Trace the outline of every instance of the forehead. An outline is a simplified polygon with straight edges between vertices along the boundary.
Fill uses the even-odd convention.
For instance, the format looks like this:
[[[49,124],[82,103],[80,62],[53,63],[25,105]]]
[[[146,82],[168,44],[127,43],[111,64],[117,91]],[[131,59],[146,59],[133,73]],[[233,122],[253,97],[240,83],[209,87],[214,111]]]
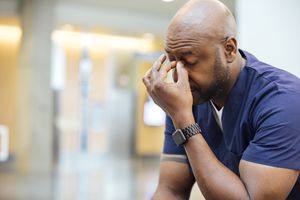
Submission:
[[[181,47],[169,48],[166,44],[165,51],[165,52],[171,55],[176,55],[187,56],[195,54],[196,50],[191,47]]]
[[[190,55],[201,54],[205,52],[206,52],[210,45],[209,44],[207,40],[198,38],[198,39],[193,38],[175,37],[177,38],[171,37],[167,37],[165,45],[165,50],[168,54],[175,55],[187,56]]]
[[[200,32],[196,30],[195,30],[191,27],[175,26],[171,26],[168,30],[168,31],[165,43],[165,49],[167,53],[175,54],[178,53],[185,54],[198,53],[202,51],[205,51],[205,49],[211,46],[210,41],[212,41],[212,37],[204,32]]]

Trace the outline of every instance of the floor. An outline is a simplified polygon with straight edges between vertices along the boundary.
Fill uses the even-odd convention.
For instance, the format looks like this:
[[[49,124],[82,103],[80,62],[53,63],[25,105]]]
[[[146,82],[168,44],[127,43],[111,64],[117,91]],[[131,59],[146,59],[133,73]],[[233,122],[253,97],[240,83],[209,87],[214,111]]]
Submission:
[[[76,155],[63,155],[60,159],[60,163],[53,174],[31,173],[27,175],[22,175],[7,171],[6,172],[0,171],[0,200],[135,200],[147,200],[151,198],[157,184],[158,178],[158,174],[159,158],[139,158],[135,159],[129,158],[114,158],[102,156],[95,156],[82,154]],[[204,199],[201,195],[197,187],[194,187],[192,194],[191,199]]]

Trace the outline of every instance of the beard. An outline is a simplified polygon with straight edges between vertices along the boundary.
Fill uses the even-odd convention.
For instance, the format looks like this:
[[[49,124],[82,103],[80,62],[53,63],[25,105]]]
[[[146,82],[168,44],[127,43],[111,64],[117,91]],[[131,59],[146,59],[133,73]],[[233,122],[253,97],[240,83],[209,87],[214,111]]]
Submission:
[[[203,88],[191,87],[191,90],[193,98],[193,103],[194,105],[203,103],[208,101],[212,99],[221,97],[225,93],[228,86],[229,81],[230,77],[230,72],[229,67],[223,64],[222,64],[220,55],[219,51],[216,50],[215,56],[215,60],[213,66],[214,71],[213,74],[213,79],[212,83],[208,88],[204,89]]]

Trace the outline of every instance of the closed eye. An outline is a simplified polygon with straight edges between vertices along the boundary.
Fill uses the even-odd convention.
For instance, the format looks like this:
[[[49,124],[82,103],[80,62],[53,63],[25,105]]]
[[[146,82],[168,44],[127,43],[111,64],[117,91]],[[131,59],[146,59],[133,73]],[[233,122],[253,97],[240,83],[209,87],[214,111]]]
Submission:
[[[192,67],[198,63],[196,62],[189,62],[185,60],[180,61],[185,65],[188,66]]]

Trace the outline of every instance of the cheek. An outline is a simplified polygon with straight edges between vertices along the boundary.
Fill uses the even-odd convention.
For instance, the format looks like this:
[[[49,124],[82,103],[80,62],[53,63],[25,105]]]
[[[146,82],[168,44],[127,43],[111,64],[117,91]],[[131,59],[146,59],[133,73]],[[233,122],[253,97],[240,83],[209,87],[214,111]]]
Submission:
[[[189,70],[188,71],[188,77],[191,88],[193,86],[196,86],[195,78],[195,74]]]
[[[197,88],[199,90],[205,90],[210,87],[214,80],[213,79],[212,75],[210,73],[206,73],[198,71],[199,72],[196,72],[191,75],[189,75],[189,80],[191,87]]]

